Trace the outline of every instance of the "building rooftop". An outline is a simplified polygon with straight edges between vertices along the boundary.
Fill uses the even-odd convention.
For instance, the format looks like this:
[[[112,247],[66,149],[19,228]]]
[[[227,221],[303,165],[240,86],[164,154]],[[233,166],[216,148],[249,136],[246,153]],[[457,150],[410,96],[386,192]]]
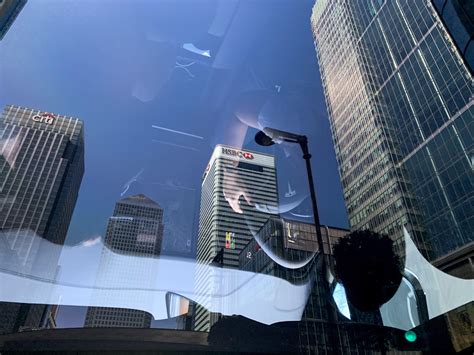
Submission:
[[[161,208],[159,204],[145,195],[143,194],[136,194],[138,195],[134,195],[128,196],[120,200],[120,203],[124,203],[129,204],[144,206],[155,207]]]

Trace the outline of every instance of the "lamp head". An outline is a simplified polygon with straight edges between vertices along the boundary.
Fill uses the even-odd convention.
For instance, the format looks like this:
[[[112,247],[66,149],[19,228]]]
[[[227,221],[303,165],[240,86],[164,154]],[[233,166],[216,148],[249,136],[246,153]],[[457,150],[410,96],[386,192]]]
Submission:
[[[267,135],[262,131],[260,131],[256,134],[255,138],[255,142],[260,145],[263,146],[270,146],[275,144],[275,142]]]

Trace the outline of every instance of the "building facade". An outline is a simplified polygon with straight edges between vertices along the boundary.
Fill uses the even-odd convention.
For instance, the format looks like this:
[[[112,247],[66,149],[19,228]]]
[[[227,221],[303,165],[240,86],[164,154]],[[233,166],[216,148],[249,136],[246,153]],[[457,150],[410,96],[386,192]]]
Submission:
[[[102,253],[97,278],[98,284],[102,286],[126,286],[129,281],[139,278],[144,283],[147,277],[151,283],[153,279],[153,271],[146,268],[147,263],[141,263],[144,257],[152,257],[160,254],[163,235],[163,209],[154,201],[142,194],[125,197],[116,203],[113,215],[109,218],[104,243],[104,249]],[[84,327],[120,327],[149,328],[152,320],[151,314],[143,311],[128,309],[122,309],[107,307],[88,307]],[[110,257],[111,253],[118,253],[135,256],[137,261],[132,265],[116,265],[116,258]],[[108,279],[111,274],[114,279]]]
[[[2,40],[6,33],[13,23],[20,12],[23,8],[27,2],[27,0],[0,0],[0,40]]]
[[[474,3],[469,0],[432,0],[432,3],[438,14],[443,22],[459,52],[472,72],[474,71]]]
[[[403,253],[403,226],[405,226],[425,256],[433,260],[474,240],[474,174],[472,163],[474,144],[474,84],[473,79],[431,1],[381,0],[359,1],[337,0],[318,0],[313,9],[312,26],[322,80],[345,199],[352,229],[367,229],[386,234],[395,240],[398,252]]]
[[[0,222],[1,254],[10,256],[1,260],[2,267],[20,272],[31,273],[39,277],[55,278],[59,256],[42,253],[42,247],[48,243],[63,244],[65,239],[77,198],[84,171],[84,151],[83,122],[78,119],[16,106],[5,106],[0,123]],[[0,308],[2,332],[16,331],[23,327],[37,328],[47,323],[47,313],[50,308],[42,305],[33,305],[5,304],[1,303]]]
[[[313,284],[311,295],[308,299],[307,305],[302,317],[302,321],[328,321],[336,316],[328,313],[331,308],[329,305],[330,295],[324,295],[325,288],[320,286],[325,280],[319,274],[316,262],[315,254],[319,249],[317,242],[316,229],[314,224],[288,220],[272,216],[262,227],[255,238],[250,241],[242,250],[239,260],[241,270],[256,273],[261,273],[278,277],[297,284],[309,282]],[[320,225],[325,256],[332,255],[333,246],[337,244],[338,240],[348,234],[348,230]],[[274,252],[272,258],[262,248],[262,244]],[[331,262],[330,258],[326,259]]]
[[[213,153],[203,176],[202,184],[197,252],[197,264],[207,265],[213,262],[225,268],[239,268],[239,253],[271,215],[278,212],[278,194],[274,156],[221,145],[217,145]],[[198,331],[209,331],[210,327],[218,320],[219,315],[211,313],[206,310],[206,299],[202,299],[196,309],[194,324],[194,329]],[[205,295],[221,280],[216,280],[209,274],[198,270],[196,277],[196,292]]]
[[[318,269],[315,253],[318,249],[315,225],[271,216],[258,233],[256,238],[252,239],[242,251],[240,255],[240,268],[245,271],[256,273],[262,273],[281,278],[295,284],[311,283],[311,290],[300,321],[273,325],[273,327],[281,327],[289,332],[296,330],[299,353],[345,354],[350,353],[373,353],[379,351],[378,344],[372,340],[373,333],[380,330],[379,326],[365,322],[359,316],[368,316],[350,308],[351,321],[337,311],[333,300],[337,282],[333,282],[329,288],[324,286],[328,281],[323,272]],[[320,226],[327,266],[333,270],[333,262],[332,258],[333,248],[339,240],[348,234],[349,230],[325,226]],[[275,252],[272,258],[262,248],[262,244]],[[282,261],[277,262],[277,257]]]
[[[239,268],[242,270],[257,273],[263,273],[287,279],[291,279],[291,275],[302,268],[311,264],[305,262],[313,258],[315,254],[319,249],[317,239],[315,224],[298,221],[289,220],[275,216],[271,216],[265,223],[255,236],[241,251],[239,257]],[[340,228],[330,227],[322,225],[320,226],[323,243],[324,255],[332,255],[334,247],[338,241],[349,233],[349,230]],[[283,262],[279,264],[273,259],[261,248],[261,244],[265,244],[277,256],[288,263]],[[290,265],[293,261],[294,265]]]

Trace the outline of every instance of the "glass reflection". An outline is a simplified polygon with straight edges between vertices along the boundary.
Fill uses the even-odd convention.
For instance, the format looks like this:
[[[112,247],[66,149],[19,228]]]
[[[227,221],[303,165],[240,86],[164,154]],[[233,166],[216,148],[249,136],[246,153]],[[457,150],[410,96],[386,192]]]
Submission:
[[[100,334],[121,326],[120,340],[147,338],[146,328],[186,329],[162,337],[191,343],[194,338],[202,349],[300,353],[365,353],[401,350],[451,352],[472,348],[472,294],[473,186],[472,156],[473,80],[469,67],[472,44],[466,1],[272,1],[219,0],[147,1],[122,1],[118,7],[107,1],[78,1],[0,0],[0,167],[0,321],[0,342],[0,351],[42,342],[36,337],[72,339],[71,335],[46,329],[84,326],[78,334]],[[341,280],[333,250],[351,232],[369,230],[389,236],[403,260],[401,283],[392,298],[373,309],[356,308],[350,280]],[[276,138],[277,146],[259,147],[254,140],[255,133],[269,127],[308,136],[313,164],[322,226],[314,210],[300,147]],[[352,260],[350,268],[357,271],[365,260]],[[369,288],[362,288],[362,299],[371,299]],[[366,280],[378,273],[369,269]],[[135,331],[143,337],[128,337]]]

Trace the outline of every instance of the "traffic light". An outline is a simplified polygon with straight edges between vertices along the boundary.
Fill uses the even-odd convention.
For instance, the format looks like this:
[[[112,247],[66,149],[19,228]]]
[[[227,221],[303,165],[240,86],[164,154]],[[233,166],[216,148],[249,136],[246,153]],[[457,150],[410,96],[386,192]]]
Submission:
[[[408,331],[406,331],[404,337],[405,335],[405,338],[408,342],[413,343],[417,340],[417,335],[414,331],[410,330]]]

